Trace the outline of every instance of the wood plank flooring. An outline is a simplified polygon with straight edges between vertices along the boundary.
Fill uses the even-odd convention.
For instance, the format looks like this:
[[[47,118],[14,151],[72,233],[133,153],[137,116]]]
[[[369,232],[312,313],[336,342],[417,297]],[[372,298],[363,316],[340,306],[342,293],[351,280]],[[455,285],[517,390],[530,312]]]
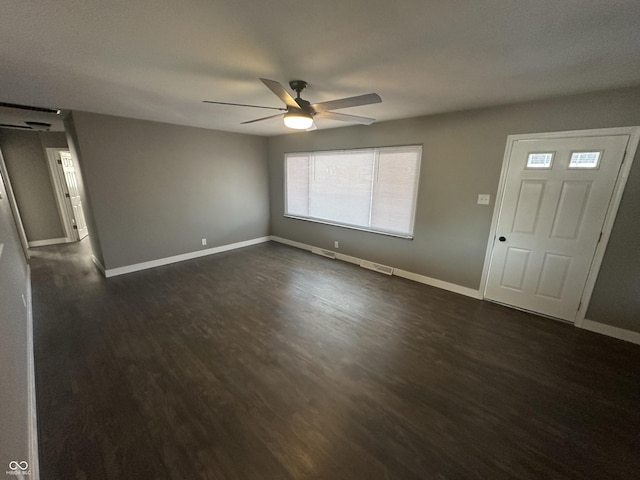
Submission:
[[[32,263],[37,401],[42,480],[73,479],[368,480],[552,478],[557,479],[619,479],[640,477],[640,348],[564,324],[360,268],[278,244],[270,243],[109,279],[102,278],[88,258],[87,242],[34,249]]]

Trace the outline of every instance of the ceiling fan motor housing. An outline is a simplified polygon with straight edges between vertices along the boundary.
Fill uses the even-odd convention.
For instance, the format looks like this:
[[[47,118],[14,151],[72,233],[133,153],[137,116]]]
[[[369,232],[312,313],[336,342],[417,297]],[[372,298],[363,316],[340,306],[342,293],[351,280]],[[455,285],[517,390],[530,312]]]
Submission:
[[[295,99],[296,103],[300,106],[300,109],[306,112],[310,113],[314,113],[312,108],[310,102],[298,97],[298,98]]]
[[[290,80],[289,84],[292,90],[296,91],[299,97],[301,91],[305,89],[308,85],[306,81],[300,80]]]
[[[294,90],[297,94],[295,100],[298,105],[302,111],[312,116],[315,113],[311,107],[310,102],[303,99],[300,96],[301,91],[305,89],[308,85],[306,81],[300,80],[290,80],[289,84],[292,90]]]

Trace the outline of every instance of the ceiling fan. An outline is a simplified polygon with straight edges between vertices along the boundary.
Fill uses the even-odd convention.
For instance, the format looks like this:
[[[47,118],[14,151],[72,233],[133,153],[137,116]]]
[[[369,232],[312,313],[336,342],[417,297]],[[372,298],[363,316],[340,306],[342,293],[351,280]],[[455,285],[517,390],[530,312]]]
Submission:
[[[242,122],[242,125],[262,121],[283,115],[284,123],[288,128],[312,130],[316,128],[314,118],[322,118],[366,125],[372,124],[376,119],[366,117],[337,113],[329,110],[340,109],[377,103],[382,101],[378,94],[373,93],[323,102],[312,104],[308,101],[301,98],[300,94],[307,86],[307,82],[302,80],[293,80],[288,83],[291,89],[297,93],[294,99],[278,81],[261,78],[260,80],[285,104],[287,108],[212,101],[202,101],[206,103],[250,107],[277,110],[287,112]]]

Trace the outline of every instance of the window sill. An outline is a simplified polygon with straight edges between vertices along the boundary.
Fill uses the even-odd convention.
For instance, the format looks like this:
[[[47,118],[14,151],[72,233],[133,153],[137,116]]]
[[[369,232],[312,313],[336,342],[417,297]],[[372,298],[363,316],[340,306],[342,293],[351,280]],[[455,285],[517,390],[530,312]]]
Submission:
[[[287,218],[321,224],[345,228],[371,233],[393,237],[398,238],[409,240],[413,240],[413,235],[381,231],[377,230],[370,229],[363,227],[356,226],[334,222],[332,222],[325,220],[307,217],[303,217],[286,214],[282,215]]]

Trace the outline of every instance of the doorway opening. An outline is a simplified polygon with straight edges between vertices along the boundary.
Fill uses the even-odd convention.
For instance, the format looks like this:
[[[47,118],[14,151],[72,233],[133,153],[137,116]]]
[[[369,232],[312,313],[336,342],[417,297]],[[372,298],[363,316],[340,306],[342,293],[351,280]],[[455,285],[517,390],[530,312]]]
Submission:
[[[88,230],[78,184],[78,175],[69,149],[46,148],[47,162],[56,199],[57,206],[65,233],[65,242],[73,242],[81,240],[88,235]]]

